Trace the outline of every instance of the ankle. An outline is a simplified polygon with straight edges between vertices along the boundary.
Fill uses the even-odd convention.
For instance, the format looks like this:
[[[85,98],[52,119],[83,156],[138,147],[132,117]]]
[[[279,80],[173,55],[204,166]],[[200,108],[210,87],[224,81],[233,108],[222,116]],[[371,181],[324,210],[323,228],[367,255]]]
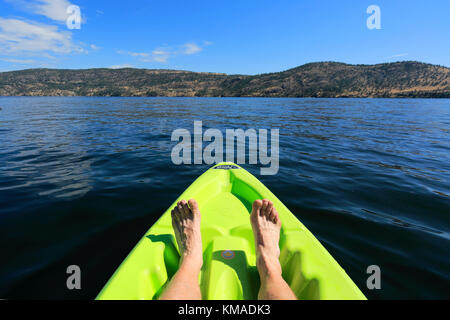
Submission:
[[[263,281],[267,279],[276,279],[282,277],[282,270],[281,265],[278,259],[273,257],[267,257],[262,254],[257,257],[257,267],[260,277],[261,281]]]
[[[203,264],[203,260],[192,256],[193,255],[182,255],[180,258],[179,269],[183,269],[189,271],[193,273],[199,273],[201,269]]]

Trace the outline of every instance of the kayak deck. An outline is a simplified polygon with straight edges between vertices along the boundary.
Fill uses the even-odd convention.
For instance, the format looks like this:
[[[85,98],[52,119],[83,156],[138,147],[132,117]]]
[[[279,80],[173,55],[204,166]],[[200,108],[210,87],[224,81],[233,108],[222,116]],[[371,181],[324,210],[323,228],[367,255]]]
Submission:
[[[320,243],[266,187],[247,171],[232,163],[221,163],[208,170],[195,181],[174,203],[149,230],[119,267],[100,293],[96,299],[157,299],[178,268],[179,254],[171,223],[170,211],[177,202],[183,199],[195,198],[198,202],[201,214],[201,228],[204,262],[199,278],[199,282],[203,299],[256,299],[259,288],[259,277],[255,264],[255,246],[249,217],[253,200],[267,198],[273,202],[279,213],[282,224],[280,243],[281,254],[280,259],[283,271],[283,277],[290,286],[299,299],[365,299],[364,295]]]

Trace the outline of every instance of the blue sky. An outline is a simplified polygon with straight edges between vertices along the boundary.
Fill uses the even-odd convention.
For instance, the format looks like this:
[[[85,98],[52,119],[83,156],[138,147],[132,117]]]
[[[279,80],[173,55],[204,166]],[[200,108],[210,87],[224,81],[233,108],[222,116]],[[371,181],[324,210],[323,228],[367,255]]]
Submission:
[[[0,71],[4,71],[39,67],[58,68],[81,68],[130,66],[139,68],[174,69],[228,73],[254,74],[281,71],[310,62],[323,61],[337,61],[355,64],[370,64],[406,60],[416,60],[450,67],[450,0],[421,1],[417,0],[338,0],[258,0],[210,1],[138,0],[116,1],[88,0],[0,0]],[[80,6],[82,19],[81,29],[69,29],[66,24],[67,17],[66,8],[71,5]],[[378,5],[381,11],[381,29],[369,29],[365,22],[370,15],[366,11],[370,5]]]

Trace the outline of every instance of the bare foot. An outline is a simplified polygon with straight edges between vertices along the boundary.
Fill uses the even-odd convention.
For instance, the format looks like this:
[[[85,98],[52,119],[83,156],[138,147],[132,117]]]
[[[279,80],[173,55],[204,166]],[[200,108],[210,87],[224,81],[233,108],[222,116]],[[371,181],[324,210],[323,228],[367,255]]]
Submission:
[[[183,265],[200,270],[203,262],[202,253],[202,245],[200,229],[200,221],[201,217],[197,202],[193,199],[190,199],[188,204],[185,199],[177,203],[177,204],[171,212],[172,218],[172,224],[180,252],[181,257],[180,260],[180,267]]]
[[[279,259],[280,254],[279,243],[281,223],[278,213],[274,207],[272,202],[266,199],[261,200],[255,200],[253,204],[252,212],[250,217],[254,235],[257,260],[256,263],[261,278],[272,276],[281,276],[282,271]]]

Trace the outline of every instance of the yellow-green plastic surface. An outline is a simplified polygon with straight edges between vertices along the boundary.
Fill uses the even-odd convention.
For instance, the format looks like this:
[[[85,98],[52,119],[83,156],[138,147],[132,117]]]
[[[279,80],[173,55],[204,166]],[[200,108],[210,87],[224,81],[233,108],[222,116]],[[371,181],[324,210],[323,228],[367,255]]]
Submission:
[[[171,209],[179,200],[195,198],[198,202],[201,213],[201,228],[204,261],[199,280],[203,299],[256,299],[260,282],[255,263],[255,246],[249,217],[253,201],[257,199],[270,199],[278,210],[282,223],[280,242],[281,255],[280,260],[283,271],[283,276],[299,299],[366,299],[363,294],[339,265],[314,236],[306,228],[258,179],[242,168],[232,163],[221,163],[206,171],[185,191],[147,232],[119,267],[98,295],[96,299],[157,299],[178,268],[179,254],[171,223]]]

